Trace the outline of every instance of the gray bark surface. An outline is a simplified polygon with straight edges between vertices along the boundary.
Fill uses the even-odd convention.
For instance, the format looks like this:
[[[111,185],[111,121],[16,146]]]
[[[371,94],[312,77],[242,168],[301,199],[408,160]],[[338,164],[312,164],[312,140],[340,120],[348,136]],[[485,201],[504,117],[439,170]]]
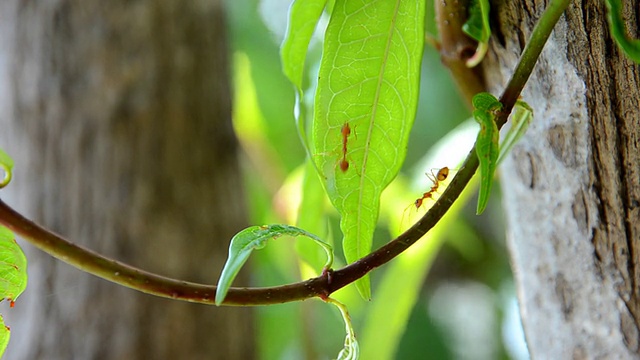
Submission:
[[[501,176],[508,227],[508,237],[526,337],[533,359],[639,359],[640,296],[640,67],[626,58],[611,39],[607,25],[604,1],[573,1],[555,29],[522,96],[534,109],[534,119],[528,132],[501,167]],[[494,33],[492,49],[484,67],[487,82],[493,93],[500,93],[510,76],[535,23],[546,6],[547,0],[505,1],[493,1]],[[623,1],[626,5],[624,17],[631,35],[638,38],[640,5]]]
[[[3,0],[0,6],[0,145],[16,160],[15,180],[2,193],[3,199],[38,222],[102,254],[160,274],[196,282],[214,283],[226,258],[228,242],[233,234],[247,225],[237,158],[238,147],[231,124],[228,56],[222,7],[219,1],[144,0],[134,1],[63,0],[46,2]],[[30,284],[13,309],[4,311],[13,332],[6,359],[250,359],[255,357],[251,309],[216,308],[161,299],[120,287],[84,273],[23,244],[29,260]]]

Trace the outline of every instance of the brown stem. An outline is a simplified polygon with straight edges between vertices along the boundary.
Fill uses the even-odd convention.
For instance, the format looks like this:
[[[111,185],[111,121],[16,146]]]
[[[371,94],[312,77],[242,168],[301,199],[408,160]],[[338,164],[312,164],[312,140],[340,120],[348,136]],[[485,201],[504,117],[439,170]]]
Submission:
[[[472,57],[476,51],[478,43],[463,32],[462,27],[467,19],[468,5],[468,1],[464,0],[449,1],[441,0],[436,0],[434,4],[436,15],[436,21],[440,38],[440,43],[438,47],[442,63],[449,69],[467,105],[472,109],[473,107],[471,102],[474,95],[485,90],[484,78],[479,67],[469,68],[466,63],[468,59]]]

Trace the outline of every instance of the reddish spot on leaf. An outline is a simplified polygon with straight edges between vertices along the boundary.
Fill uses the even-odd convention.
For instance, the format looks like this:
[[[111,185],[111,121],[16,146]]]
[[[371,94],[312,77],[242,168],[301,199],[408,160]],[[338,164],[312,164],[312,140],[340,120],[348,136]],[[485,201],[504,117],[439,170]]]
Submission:
[[[10,308],[13,308],[15,305],[15,301],[11,300],[9,300],[10,302]]]

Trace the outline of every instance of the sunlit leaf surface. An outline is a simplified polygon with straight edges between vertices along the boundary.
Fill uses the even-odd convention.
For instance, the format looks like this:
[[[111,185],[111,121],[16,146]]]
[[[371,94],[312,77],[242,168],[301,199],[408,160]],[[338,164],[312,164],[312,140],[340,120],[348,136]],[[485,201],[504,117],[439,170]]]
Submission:
[[[344,236],[343,245],[346,260],[350,263],[368,254],[371,250],[372,238],[378,216],[380,193],[397,174],[406,154],[406,145],[417,107],[420,64],[424,42],[424,2],[407,0],[380,1],[336,0],[326,34],[315,102],[313,130],[313,157],[332,203],[341,215],[341,228]],[[366,299],[370,298],[369,278],[365,277],[355,282],[360,294]]]
[[[17,243],[13,234],[10,230],[0,225],[0,295],[2,299],[9,301],[12,307],[20,294],[25,290],[27,283],[27,264],[26,257]],[[1,357],[8,343],[10,336],[9,328],[5,326],[4,321],[0,315],[0,357]]]
[[[7,346],[10,339],[10,329],[5,325],[4,320],[2,316],[0,316],[0,358],[2,358]]]
[[[4,299],[14,302],[27,286],[27,261],[25,256],[18,244],[16,242],[13,233],[5,227],[0,226],[0,296]]]

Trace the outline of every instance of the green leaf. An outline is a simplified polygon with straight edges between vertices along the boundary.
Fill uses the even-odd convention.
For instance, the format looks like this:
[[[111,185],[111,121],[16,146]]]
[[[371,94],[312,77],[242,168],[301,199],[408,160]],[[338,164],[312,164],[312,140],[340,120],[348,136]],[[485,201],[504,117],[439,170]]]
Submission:
[[[289,10],[289,17],[287,29],[280,53],[284,73],[291,82],[295,85],[297,89],[302,89],[302,82],[304,70],[304,65],[309,44],[322,13],[326,4],[327,0],[294,0]]]
[[[0,149],[0,167],[4,172],[4,177],[0,183],[0,188],[4,187],[11,181],[12,175],[12,171],[14,163],[11,157],[7,153]]]
[[[462,28],[463,32],[478,42],[478,47],[474,56],[467,61],[467,67],[473,67],[479,64],[482,60],[488,49],[488,42],[491,35],[489,20],[490,5],[488,0],[470,0],[469,11],[469,16]]]
[[[27,261],[25,256],[21,249],[15,240],[14,234],[8,229],[0,225],[0,296],[10,302],[10,306],[13,307],[15,302],[20,294],[25,290],[27,283]],[[5,326],[2,316],[0,316],[0,357],[2,357],[8,343],[10,336],[9,328]]]
[[[611,33],[618,45],[630,59],[637,63],[640,63],[640,39],[631,39],[626,33],[622,12],[622,2],[619,0],[606,0],[608,11],[608,19]]]
[[[284,74],[294,85],[296,89],[295,103],[294,108],[294,116],[296,121],[297,129],[308,156],[310,156],[309,149],[308,138],[306,134],[305,113],[305,109],[303,101],[303,78],[305,61],[309,44],[319,20],[325,7],[327,0],[294,0],[289,10],[289,17],[286,34],[280,50],[280,55]]]
[[[227,262],[225,264],[218,282],[215,300],[216,305],[220,305],[223,301],[233,281],[244,264],[245,264],[253,250],[258,250],[263,248],[267,245],[267,241],[285,235],[294,237],[299,236],[305,236],[310,238],[323,248],[327,255],[327,261],[324,268],[329,269],[333,263],[333,251],[331,246],[316,236],[301,229],[292,226],[284,225],[265,225],[263,226],[253,226],[243,230],[236,234],[231,240]]]
[[[13,304],[26,287],[27,283],[27,262],[26,257],[17,243],[13,234],[10,230],[0,225],[0,296]]]
[[[480,130],[477,137],[476,144],[476,152],[479,160],[481,177],[479,196],[477,208],[477,215],[481,214],[485,209],[488,201],[493,181],[493,177],[497,166],[497,162],[499,154],[499,131],[494,120],[495,116],[494,111],[498,110],[503,106],[494,96],[488,93],[480,93],[475,95],[472,101],[474,106],[473,117],[480,125]]]
[[[421,60],[424,42],[424,2],[407,0],[365,2],[354,0],[337,0],[326,32],[315,103],[315,112],[312,132],[314,151],[313,157],[330,200],[341,215],[341,227],[343,234],[343,248],[347,262],[351,263],[367,255],[371,249],[373,233],[377,222],[381,192],[397,174],[405,158],[409,133],[414,120],[417,104]],[[369,280],[368,275],[355,283],[362,297],[369,300],[371,294]]]
[[[488,112],[498,110],[502,107],[502,105],[495,96],[491,94],[486,92],[482,92],[475,95],[472,100],[472,104],[474,109]]]
[[[497,162],[499,165],[509,152],[513,146],[526,132],[533,117],[533,110],[525,101],[518,100],[515,107],[510,121],[511,125],[500,146],[500,154]]]
[[[10,339],[10,328],[5,325],[3,317],[0,314],[0,358],[2,358],[7,346]]]
[[[486,42],[489,40],[491,33],[489,22],[489,16],[490,6],[488,0],[470,0],[469,11],[469,16],[462,28],[467,35],[479,42]]]

